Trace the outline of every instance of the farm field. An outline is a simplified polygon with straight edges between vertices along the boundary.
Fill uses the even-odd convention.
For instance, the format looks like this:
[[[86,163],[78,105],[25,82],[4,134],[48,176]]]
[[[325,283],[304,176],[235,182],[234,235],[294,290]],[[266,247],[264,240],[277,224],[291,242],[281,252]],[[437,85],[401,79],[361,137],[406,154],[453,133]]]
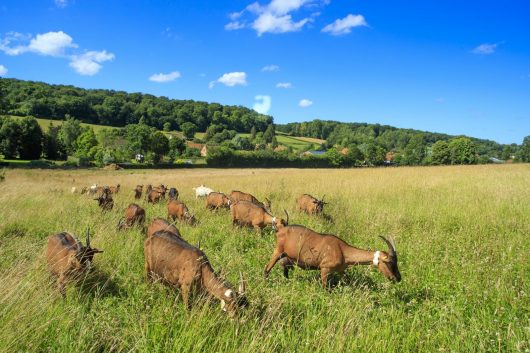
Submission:
[[[0,182],[0,352],[36,351],[77,352],[129,351],[160,352],[528,352],[530,348],[530,164],[502,165],[324,170],[274,169],[122,170],[7,170],[5,182]],[[149,284],[144,280],[143,234],[138,228],[120,232],[115,229],[125,207],[134,200],[132,190],[138,183],[174,185],[200,223],[196,228],[176,222],[184,238],[195,245],[199,240],[214,269],[236,286],[240,269],[246,278],[249,307],[233,320],[223,313],[217,300],[198,300],[191,311],[185,310],[177,290],[158,283]],[[192,187],[202,184],[226,193],[234,189],[250,192],[260,199],[271,198],[273,214],[283,217],[283,208],[289,211],[291,224],[302,224],[320,232],[334,233],[354,246],[376,250],[387,250],[379,235],[395,235],[402,281],[393,285],[372,266],[349,267],[343,275],[333,276],[333,289],[322,289],[319,272],[294,268],[288,281],[277,264],[267,280],[262,272],[273,250],[275,234],[268,228],[259,236],[251,229],[233,229],[228,211],[208,212],[202,199],[195,199]],[[45,247],[48,236],[67,229],[83,237],[88,226],[92,230],[92,245],[105,251],[95,258],[93,271],[78,284],[70,283],[64,300],[50,281],[45,265]],[[90,197],[69,192],[72,186],[78,186],[122,184],[112,212],[102,213]],[[303,192],[326,198],[325,212],[330,218],[306,216],[296,210],[295,199]],[[142,200],[138,203],[146,209],[147,220],[166,216],[166,204],[148,205]]]

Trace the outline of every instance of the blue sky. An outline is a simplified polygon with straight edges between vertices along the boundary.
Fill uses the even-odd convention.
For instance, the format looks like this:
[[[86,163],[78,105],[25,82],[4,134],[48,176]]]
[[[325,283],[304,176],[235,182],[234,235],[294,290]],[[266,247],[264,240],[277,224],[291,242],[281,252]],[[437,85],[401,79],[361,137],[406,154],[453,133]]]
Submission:
[[[396,2],[372,0],[348,1],[344,0],[184,1],[64,0],[1,0],[0,5],[0,76],[96,88],[137,91],[181,99],[191,99],[254,107],[273,116],[278,123],[316,119],[378,123],[402,127],[487,138],[503,143],[521,143],[524,136],[530,135],[530,1],[445,1],[441,2],[421,1]]]

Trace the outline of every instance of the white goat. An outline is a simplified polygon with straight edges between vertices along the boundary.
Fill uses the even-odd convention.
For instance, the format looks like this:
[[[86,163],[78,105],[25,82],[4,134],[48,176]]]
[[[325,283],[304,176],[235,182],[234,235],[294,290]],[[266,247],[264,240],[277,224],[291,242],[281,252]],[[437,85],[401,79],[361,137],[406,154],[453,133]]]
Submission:
[[[196,194],[196,198],[208,196],[213,190],[203,185],[200,186],[192,189],[194,190]]]

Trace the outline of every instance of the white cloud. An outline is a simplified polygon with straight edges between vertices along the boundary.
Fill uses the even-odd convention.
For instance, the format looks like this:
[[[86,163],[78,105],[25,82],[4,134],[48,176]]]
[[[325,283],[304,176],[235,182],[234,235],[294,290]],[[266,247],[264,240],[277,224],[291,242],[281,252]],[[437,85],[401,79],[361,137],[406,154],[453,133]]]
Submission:
[[[72,37],[63,31],[38,34],[35,37],[15,32],[8,32],[4,37],[0,39],[0,50],[8,55],[15,56],[25,53],[33,53],[45,56],[50,56],[70,60],[69,66],[73,68],[78,73],[82,75],[94,75],[102,68],[101,63],[114,59],[114,54],[104,51],[87,51],[81,54],[75,54],[78,44],[75,44]]]
[[[263,72],[275,72],[280,70],[279,66],[275,65],[267,65],[260,70]]]
[[[287,89],[292,87],[292,84],[289,82],[281,82],[276,84],[276,88],[282,88]]]
[[[238,30],[241,29],[245,27],[245,24],[237,21],[233,21],[225,25],[224,29],[230,31],[234,30]]]
[[[261,114],[267,114],[269,111],[271,107],[272,100],[270,96],[266,95],[258,95],[254,97],[256,101],[253,106],[253,109],[257,112]]]
[[[493,54],[495,51],[498,45],[499,44],[493,44],[485,43],[475,47],[472,51],[472,53],[476,54],[483,55]]]
[[[4,65],[0,65],[0,76],[5,76],[7,74],[8,70]]]
[[[314,102],[308,99],[303,99],[299,101],[299,106],[303,108],[305,108],[311,106],[313,103]]]
[[[69,0],[54,0],[56,6],[60,8],[64,8],[65,7],[69,4]]]
[[[99,72],[102,67],[100,64],[106,61],[110,61],[114,59],[114,54],[110,53],[103,51],[90,51],[80,55],[74,55],[71,57],[71,61],[69,65],[71,67],[80,75],[90,76],[94,75]]]
[[[215,81],[211,81],[209,84],[209,88],[213,88],[216,82],[221,83],[229,87],[233,87],[238,85],[242,85],[243,86],[247,84],[247,76],[245,72],[229,72],[231,73],[226,73],[224,74]]]
[[[352,28],[362,26],[368,26],[368,25],[365,19],[362,15],[355,15],[349,14],[344,18],[335,20],[333,23],[329,24],[322,29],[322,32],[327,33],[334,35],[342,35],[350,33]]]
[[[176,71],[174,71],[166,74],[160,73],[151,75],[149,78],[150,81],[155,82],[161,83],[170,82],[175,80],[181,77],[181,76],[180,72]]]
[[[327,5],[329,0],[273,0],[266,5],[261,5],[257,2],[252,3],[240,12],[234,12],[229,15],[231,22],[224,26],[226,30],[233,30],[245,28],[251,28],[255,30],[259,37],[265,33],[286,33],[300,30],[307,24],[313,20],[315,12],[309,16],[305,16],[295,21],[291,13],[302,9],[303,7],[310,8]]]

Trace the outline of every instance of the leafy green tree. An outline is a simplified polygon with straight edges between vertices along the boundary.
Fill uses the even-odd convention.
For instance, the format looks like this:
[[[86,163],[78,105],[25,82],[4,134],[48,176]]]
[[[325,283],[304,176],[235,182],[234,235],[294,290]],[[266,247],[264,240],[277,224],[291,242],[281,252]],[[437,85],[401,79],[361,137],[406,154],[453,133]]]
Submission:
[[[518,160],[524,162],[530,162],[530,135],[524,138],[522,144],[518,150],[516,154],[517,161]]]
[[[351,145],[349,146],[348,147],[348,151],[345,157],[349,165],[360,165],[362,162],[364,158],[362,153],[359,148],[355,145]]]
[[[254,126],[253,125],[250,131],[250,138],[252,142],[256,137],[256,127]]]
[[[385,150],[380,146],[374,143],[368,143],[365,148],[364,155],[365,160],[367,164],[372,165],[380,165],[384,162],[386,154]]]
[[[169,157],[173,160],[184,153],[186,149],[186,145],[184,140],[178,137],[174,136],[169,140]]]
[[[132,156],[139,153],[145,155],[150,149],[151,137],[153,130],[152,128],[144,124],[131,124],[126,126],[126,136],[127,146],[129,151]]]
[[[186,122],[182,124],[181,123],[180,127],[185,137],[189,139],[192,139],[197,131],[197,126],[194,124],[190,122]]]
[[[330,165],[335,167],[343,165],[343,155],[335,148],[331,148],[326,151],[325,156],[328,160]]]
[[[73,155],[76,149],[76,144],[77,138],[81,135],[82,131],[81,122],[78,120],[68,115],[64,117],[67,119],[62,123],[59,133],[59,139],[64,146],[68,155]]]
[[[94,132],[92,128],[88,128],[77,138],[76,143],[76,154],[85,156],[92,157],[90,152],[93,147],[98,145],[98,141]]]
[[[161,161],[162,157],[169,152],[169,142],[165,135],[159,131],[155,131],[151,136],[151,150],[154,154],[153,163],[157,164]]]
[[[42,130],[37,121],[34,117],[29,116],[22,118],[19,122],[20,130],[18,151],[21,159],[29,159],[31,160],[40,158],[42,153],[42,146],[43,134]]]
[[[265,140],[265,143],[271,143],[275,135],[275,131],[274,126],[273,124],[269,124],[266,130],[263,135],[263,139]]]
[[[2,153],[6,159],[11,159],[17,157],[17,150],[19,145],[20,127],[18,123],[14,119],[7,117],[0,117],[0,153]]]
[[[435,165],[443,165],[451,163],[451,152],[449,148],[449,144],[446,141],[440,140],[433,144],[432,149],[431,159],[431,163]]]
[[[243,137],[239,135],[237,135],[231,140],[232,144],[236,149],[241,150],[253,150],[253,146],[249,139],[250,138]]]
[[[169,122],[165,122],[163,125],[163,130],[167,132],[171,131],[171,123]]]
[[[409,165],[421,165],[426,154],[426,148],[423,134],[416,134],[412,136],[409,142],[405,148],[404,153],[404,162]]]
[[[451,158],[451,164],[471,164],[476,163],[476,147],[470,139],[466,137],[453,138],[449,143],[449,147]]]

